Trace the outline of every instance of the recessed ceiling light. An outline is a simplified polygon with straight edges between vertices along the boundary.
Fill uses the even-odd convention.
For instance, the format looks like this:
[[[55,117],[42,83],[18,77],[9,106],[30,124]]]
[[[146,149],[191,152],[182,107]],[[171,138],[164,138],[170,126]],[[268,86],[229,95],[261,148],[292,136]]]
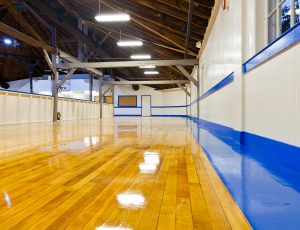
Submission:
[[[132,40],[125,40],[123,41],[119,41],[117,44],[118,46],[123,47],[132,47],[139,46],[143,46],[143,42],[142,41]]]
[[[126,21],[130,21],[130,15],[126,14],[99,14],[95,17],[96,21],[101,22],[111,22]]]
[[[139,55],[133,55],[132,54],[131,59],[151,59],[151,55],[143,54]]]
[[[147,66],[141,66],[138,68],[145,69],[153,69],[157,67],[153,65],[149,65]]]
[[[156,75],[160,73],[157,71],[145,71],[144,74],[147,75]]]

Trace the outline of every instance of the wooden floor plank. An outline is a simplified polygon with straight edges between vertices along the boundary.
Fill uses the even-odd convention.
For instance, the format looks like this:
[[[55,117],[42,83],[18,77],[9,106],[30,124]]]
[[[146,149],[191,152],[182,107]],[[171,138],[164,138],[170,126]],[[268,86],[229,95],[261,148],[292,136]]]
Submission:
[[[0,188],[3,195],[0,201],[0,229],[107,229],[111,228],[128,229],[186,229],[252,229],[246,219],[213,168],[202,149],[195,141],[188,130],[184,119],[146,118],[109,118],[101,120],[88,120],[64,122],[57,124],[46,123],[21,125],[0,126]]]

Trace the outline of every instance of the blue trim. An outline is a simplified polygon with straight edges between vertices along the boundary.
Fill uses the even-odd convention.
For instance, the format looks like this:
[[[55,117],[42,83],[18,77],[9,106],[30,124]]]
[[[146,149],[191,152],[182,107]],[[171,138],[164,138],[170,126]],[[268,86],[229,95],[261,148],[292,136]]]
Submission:
[[[137,102],[138,104],[137,98],[138,100],[137,95],[118,95],[118,107],[129,108],[137,108]],[[136,99],[136,105],[134,106],[120,106],[119,101],[120,103],[120,97],[135,97]]]
[[[193,122],[189,123],[192,132],[195,137],[205,152],[208,158],[233,197],[247,218],[254,229],[300,229],[300,169],[300,148],[281,142],[246,132],[240,132],[226,126],[192,117],[190,118]]]
[[[140,117],[143,115],[139,114],[114,114],[115,117]]]
[[[234,72],[233,72],[226,77],[213,87],[210,89],[204,94],[195,100],[189,105],[186,106],[190,106],[198,102],[203,100],[209,96],[213,94],[226,86],[234,81]]]
[[[118,109],[127,108],[140,109],[143,107],[137,106],[138,107],[124,106],[116,106],[113,108]]]
[[[297,23],[296,25],[288,30],[279,37],[274,41],[267,46],[243,64],[243,72],[246,73],[253,69],[259,65],[270,59],[282,51],[286,49],[299,42],[300,38],[300,23]]]
[[[187,118],[187,116],[185,115],[152,115],[152,117],[180,117]]]
[[[188,106],[185,105],[180,105],[176,106],[152,106],[152,108],[184,108]]]

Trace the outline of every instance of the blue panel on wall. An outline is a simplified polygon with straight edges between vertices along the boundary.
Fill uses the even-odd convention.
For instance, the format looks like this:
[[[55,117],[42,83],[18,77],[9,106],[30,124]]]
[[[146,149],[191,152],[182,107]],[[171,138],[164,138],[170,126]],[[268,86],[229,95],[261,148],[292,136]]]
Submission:
[[[244,73],[245,73],[251,70],[262,63],[276,55],[282,51],[286,49],[296,43],[300,40],[300,23],[299,23],[295,25],[295,26],[288,30],[262,50],[253,57],[243,64],[243,69]]]
[[[226,186],[254,229],[300,229],[300,148],[252,134],[242,132],[243,140],[242,144],[239,139],[240,133],[230,128],[206,121],[193,119],[190,123],[190,127],[193,133]]]

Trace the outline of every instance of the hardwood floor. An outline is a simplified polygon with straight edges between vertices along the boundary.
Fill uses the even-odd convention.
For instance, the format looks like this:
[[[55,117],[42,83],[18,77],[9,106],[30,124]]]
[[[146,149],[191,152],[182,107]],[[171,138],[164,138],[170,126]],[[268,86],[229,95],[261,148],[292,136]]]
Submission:
[[[55,125],[49,123],[11,126],[0,126],[0,187],[2,195],[0,199],[0,229],[96,229],[100,230],[117,229],[121,230],[138,229],[252,229],[218,176],[201,148],[195,141],[188,129],[184,119],[156,118],[108,118],[101,121],[95,120],[65,122]]]

